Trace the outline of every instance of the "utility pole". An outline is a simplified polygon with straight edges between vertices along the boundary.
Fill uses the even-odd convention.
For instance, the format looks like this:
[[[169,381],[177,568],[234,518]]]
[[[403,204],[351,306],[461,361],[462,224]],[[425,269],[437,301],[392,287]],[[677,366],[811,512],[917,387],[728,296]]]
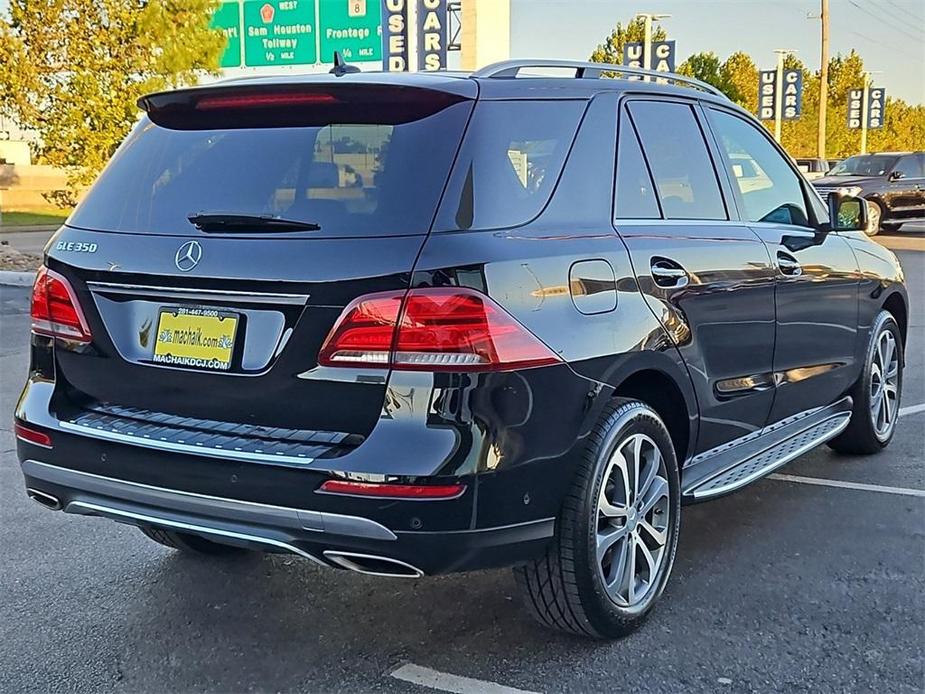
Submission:
[[[821,0],[821,59],[820,80],[819,113],[817,136],[817,157],[824,160],[826,156],[826,139],[828,84],[829,42],[829,0]]]
[[[644,39],[643,62],[643,68],[647,70],[652,70],[652,26],[653,20],[660,20],[670,18],[671,14],[645,13],[638,13],[635,17],[644,19]],[[650,82],[650,78],[647,74],[643,79]]]

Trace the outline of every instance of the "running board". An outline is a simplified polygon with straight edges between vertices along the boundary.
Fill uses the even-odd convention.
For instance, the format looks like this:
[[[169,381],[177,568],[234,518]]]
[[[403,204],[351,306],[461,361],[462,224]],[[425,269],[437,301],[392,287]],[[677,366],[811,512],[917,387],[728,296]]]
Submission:
[[[729,493],[763,477],[801,455],[838,435],[847,427],[851,416],[852,400],[847,397],[832,405],[803,413],[762,429],[759,433],[753,434],[697,457],[682,472],[682,494],[686,499],[699,501]]]

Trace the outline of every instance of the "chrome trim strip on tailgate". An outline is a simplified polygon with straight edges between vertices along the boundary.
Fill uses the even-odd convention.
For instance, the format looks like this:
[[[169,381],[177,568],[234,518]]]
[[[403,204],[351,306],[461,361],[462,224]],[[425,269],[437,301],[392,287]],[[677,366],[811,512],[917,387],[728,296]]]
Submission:
[[[25,460],[21,465],[24,474],[31,478],[82,492],[155,508],[215,518],[232,522],[239,522],[337,535],[388,541],[396,540],[397,536],[390,529],[371,519],[354,516],[286,507],[170,489],[68,469],[34,460]],[[100,500],[93,498],[94,504]]]
[[[161,299],[180,299],[209,301],[222,300],[244,303],[259,303],[305,305],[310,296],[306,294],[266,293],[242,292],[236,291],[186,288],[100,282],[91,281],[86,284],[90,291],[111,294],[122,294],[137,297],[145,296]]]
[[[215,448],[164,441],[138,436],[128,433],[120,433],[100,428],[96,428],[65,421],[60,421],[58,426],[63,430],[81,435],[113,442],[169,452],[180,453],[202,456],[255,462],[284,463],[306,465],[314,462],[314,458],[299,456],[292,456],[280,453],[272,455],[268,454],[234,450],[226,448]]]

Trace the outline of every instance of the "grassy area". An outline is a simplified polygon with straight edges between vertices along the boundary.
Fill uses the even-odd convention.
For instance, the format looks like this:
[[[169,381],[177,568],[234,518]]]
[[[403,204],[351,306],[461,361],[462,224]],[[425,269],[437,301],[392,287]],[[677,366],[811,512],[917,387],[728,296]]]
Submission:
[[[70,213],[66,210],[20,211],[11,211],[3,210],[2,215],[2,228],[11,227],[35,225],[53,225],[62,224]]]
[[[55,225],[62,224],[70,212],[62,210],[54,210],[39,212],[13,211],[2,210],[2,228],[5,229],[21,226],[38,225]]]

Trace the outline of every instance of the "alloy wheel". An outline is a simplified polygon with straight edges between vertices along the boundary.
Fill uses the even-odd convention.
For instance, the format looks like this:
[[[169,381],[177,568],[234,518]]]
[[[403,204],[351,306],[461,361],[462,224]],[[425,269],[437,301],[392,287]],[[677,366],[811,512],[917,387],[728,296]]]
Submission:
[[[868,226],[866,232],[869,235],[876,235],[880,230],[882,214],[880,206],[876,202],[867,201],[868,213]]]
[[[878,336],[871,364],[870,393],[870,417],[877,437],[882,441],[888,438],[895,424],[899,401],[899,354],[894,333],[885,328]]]
[[[634,608],[644,604],[654,592],[667,557],[671,508],[666,463],[655,441],[643,434],[632,434],[617,446],[605,470],[597,504],[596,555],[598,569],[608,595],[618,605],[625,608]]]

